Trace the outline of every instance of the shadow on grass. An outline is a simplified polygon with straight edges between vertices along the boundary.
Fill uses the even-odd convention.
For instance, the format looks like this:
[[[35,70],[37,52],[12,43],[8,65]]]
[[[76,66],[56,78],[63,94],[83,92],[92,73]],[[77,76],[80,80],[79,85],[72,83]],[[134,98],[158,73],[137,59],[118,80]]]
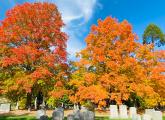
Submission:
[[[17,115],[9,113],[10,114],[6,114],[0,115],[0,120],[36,120],[35,117],[31,116],[27,116],[30,115],[28,113],[20,115]]]

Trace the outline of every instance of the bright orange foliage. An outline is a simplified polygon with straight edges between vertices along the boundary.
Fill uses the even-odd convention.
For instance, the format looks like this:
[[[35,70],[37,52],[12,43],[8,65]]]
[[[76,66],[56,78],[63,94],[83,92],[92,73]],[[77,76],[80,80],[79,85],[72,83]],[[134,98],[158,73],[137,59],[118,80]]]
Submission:
[[[136,42],[137,38],[136,34],[132,32],[132,26],[126,21],[119,23],[115,18],[108,17],[104,20],[98,20],[98,25],[93,25],[90,32],[86,38],[86,42],[87,44],[86,48],[81,51],[79,55],[81,57],[79,61],[74,64],[79,68],[73,74],[71,79],[70,84],[75,87],[74,92],[76,98],[73,100],[81,101],[85,101],[89,100],[95,103],[99,103],[99,99],[101,101],[107,99],[114,100],[118,104],[122,104],[123,101],[130,99],[132,94],[135,94],[145,100],[145,98],[153,98],[153,96],[157,96],[162,97],[163,92],[165,84],[165,76],[163,72],[165,72],[164,68],[164,61],[160,61],[160,58],[164,60],[163,55],[164,57],[164,52],[158,53],[152,51],[152,46],[142,45],[140,43]],[[159,86],[163,88],[154,88]],[[92,88],[95,86],[101,86],[99,87]]]
[[[3,83],[5,87],[6,92],[13,89],[20,89],[23,91],[30,92],[34,88],[44,91],[45,87],[53,89],[52,88],[56,85],[60,86],[64,84],[57,81],[61,80],[63,82],[62,80],[66,73],[67,66],[66,61],[67,56],[66,47],[67,38],[66,34],[61,31],[61,29],[64,25],[63,20],[62,22],[61,16],[55,4],[49,3],[43,2],[45,3],[25,3],[21,5],[17,5],[6,13],[6,18],[1,22],[0,29],[0,48],[1,46],[0,55],[0,66],[5,73],[7,70],[11,78],[7,83],[4,81]],[[47,91],[51,89],[45,89],[45,93]],[[42,88],[38,89],[40,85]],[[12,84],[7,84],[8,82]],[[55,78],[55,80],[51,79]]]

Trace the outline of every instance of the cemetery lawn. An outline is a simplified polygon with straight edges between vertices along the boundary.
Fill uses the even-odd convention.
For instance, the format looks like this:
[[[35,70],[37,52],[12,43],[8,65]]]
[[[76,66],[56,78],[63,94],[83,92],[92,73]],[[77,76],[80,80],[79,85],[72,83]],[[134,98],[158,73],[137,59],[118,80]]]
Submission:
[[[10,115],[12,116],[0,116],[0,120],[35,120],[37,119],[33,116],[24,115],[16,116],[12,115],[14,116]],[[132,120],[130,119],[109,119],[109,117],[96,117],[95,120]],[[165,116],[164,115],[163,120],[165,120]],[[68,120],[66,118],[63,120]],[[51,120],[51,118],[48,119]]]

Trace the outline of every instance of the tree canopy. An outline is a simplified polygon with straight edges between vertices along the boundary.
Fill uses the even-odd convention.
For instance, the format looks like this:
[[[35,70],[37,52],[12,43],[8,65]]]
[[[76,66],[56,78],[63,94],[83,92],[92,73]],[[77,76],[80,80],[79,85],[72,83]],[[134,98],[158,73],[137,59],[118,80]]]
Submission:
[[[160,46],[165,44],[165,37],[162,31],[157,25],[153,24],[149,24],[146,28],[143,35],[143,44],[150,44],[151,43],[159,47]]]
[[[160,53],[164,53],[163,51],[155,53],[151,51],[152,46],[148,45],[141,45],[140,43],[136,42],[137,38],[136,34],[132,30],[132,26],[126,21],[122,21],[120,24],[115,18],[108,17],[104,20],[98,20],[98,25],[92,25],[90,32],[86,38],[86,42],[87,46],[79,53],[80,61],[74,63],[76,67],[77,65],[77,70],[72,74],[72,78],[69,84],[74,87],[72,95],[71,93],[71,98],[74,102],[78,102],[85,103],[89,101],[93,103],[101,105],[101,106],[106,105],[106,100],[114,101],[118,104],[121,104],[126,101],[131,100],[135,101],[135,98],[143,99],[143,102],[149,106],[155,105],[158,101],[160,102],[159,98],[163,98],[162,93],[164,88],[160,87],[160,86],[165,85],[165,77],[163,73],[165,69],[164,68],[164,62],[160,62],[160,59],[165,56],[162,56],[159,58]],[[161,70],[154,73],[155,69]],[[158,85],[159,89],[159,93],[157,90]]]
[[[59,87],[63,87],[63,79],[66,74],[67,66],[66,62],[67,60],[67,54],[66,49],[67,35],[60,30],[64,25],[63,20],[62,22],[61,16],[55,4],[49,3],[43,2],[45,3],[25,3],[21,5],[17,5],[6,13],[6,17],[2,22],[1,20],[0,31],[0,68],[3,73],[4,79],[0,81],[2,85],[0,90],[4,93],[10,93],[9,98],[12,93],[16,93],[16,97],[21,93],[37,93],[37,91],[41,91],[46,96],[48,96],[47,92],[53,91]],[[52,95],[55,92],[51,92]]]

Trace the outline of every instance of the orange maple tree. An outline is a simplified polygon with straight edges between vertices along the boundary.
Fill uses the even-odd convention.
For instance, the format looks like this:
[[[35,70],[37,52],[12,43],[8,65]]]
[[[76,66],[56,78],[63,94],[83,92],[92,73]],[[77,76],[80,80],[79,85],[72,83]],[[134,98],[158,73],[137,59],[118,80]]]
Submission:
[[[63,90],[64,78],[66,74],[67,64],[66,65],[67,58],[66,45],[67,39],[67,35],[60,30],[64,25],[63,20],[62,22],[61,16],[55,4],[45,2],[41,3],[39,2],[37,3],[25,3],[21,5],[17,5],[6,13],[6,18],[1,21],[0,30],[0,65],[2,73],[8,74],[6,78],[0,83],[4,86],[0,89],[4,93],[11,93],[10,96],[15,90],[17,95],[21,92],[26,93],[31,93],[35,92],[40,91],[46,96],[49,91],[51,95],[55,95],[54,94],[55,89],[59,89]]]
[[[160,57],[160,53],[156,54],[152,51],[151,46],[143,45],[137,42],[138,36],[132,31],[132,27],[125,19],[123,22],[119,22],[115,19],[111,17],[108,17],[104,20],[98,20],[98,25],[93,25],[90,32],[85,40],[87,45],[78,55],[81,59],[77,62],[74,63],[77,69],[73,74],[69,84],[73,87],[73,92],[70,96],[71,100],[75,102],[85,102],[90,101],[96,104],[106,105],[104,101],[108,99],[114,101],[118,104],[122,104],[123,102],[133,98],[131,97],[135,94],[141,98],[147,103],[147,98],[152,98],[159,95],[158,91],[162,91],[159,93],[163,94],[164,78],[164,74],[162,74],[164,66],[164,62],[161,62],[158,58],[158,54]],[[159,86],[163,89],[154,88]],[[157,71],[157,66],[159,68]],[[156,69],[156,72],[153,71]]]

